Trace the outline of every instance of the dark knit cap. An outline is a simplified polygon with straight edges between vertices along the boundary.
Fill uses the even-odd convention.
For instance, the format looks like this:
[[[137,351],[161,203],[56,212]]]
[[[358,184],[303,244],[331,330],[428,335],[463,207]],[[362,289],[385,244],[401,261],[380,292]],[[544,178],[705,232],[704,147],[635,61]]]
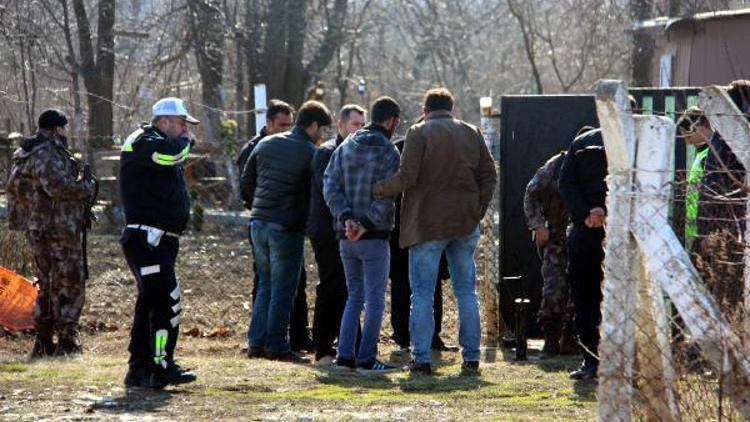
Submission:
[[[52,129],[56,127],[61,127],[67,125],[68,121],[67,117],[61,110],[52,108],[43,111],[39,117],[38,122],[38,127],[41,129]]]

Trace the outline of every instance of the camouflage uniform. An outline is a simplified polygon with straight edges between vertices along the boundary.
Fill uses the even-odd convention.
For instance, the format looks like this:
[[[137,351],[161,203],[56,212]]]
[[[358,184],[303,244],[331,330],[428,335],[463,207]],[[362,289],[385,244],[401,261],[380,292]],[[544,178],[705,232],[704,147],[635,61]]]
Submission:
[[[38,268],[38,284],[40,289],[34,313],[37,336],[46,343],[44,352],[49,352],[54,332],[58,334],[58,347],[78,348],[78,322],[84,302],[84,281],[81,239],[86,198],[93,194],[93,183],[79,179],[79,164],[68,149],[66,139],[41,129],[38,134],[25,140],[14,153],[12,170],[8,186],[9,224],[11,229],[25,231],[35,256],[35,261]]]
[[[542,299],[538,317],[545,336],[545,350],[555,353],[563,331],[565,335],[564,342],[570,342],[574,337],[574,329],[572,321],[573,311],[566,272],[567,261],[566,256],[566,228],[569,223],[569,213],[558,190],[557,179],[566,152],[561,152],[550,159],[538,170],[527,186],[524,198],[524,211],[529,228],[547,227],[550,234],[548,244],[539,252],[542,256],[542,266],[541,270],[543,278]]]

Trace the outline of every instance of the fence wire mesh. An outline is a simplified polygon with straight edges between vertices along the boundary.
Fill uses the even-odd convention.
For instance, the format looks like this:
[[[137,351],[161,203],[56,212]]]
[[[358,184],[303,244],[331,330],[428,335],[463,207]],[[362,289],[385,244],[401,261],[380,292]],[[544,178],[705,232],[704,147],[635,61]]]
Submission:
[[[176,271],[183,291],[184,308],[180,334],[183,338],[210,339],[224,339],[217,349],[238,354],[243,346],[252,310],[253,266],[245,218],[235,216],[227,220],[228,210],[216,206],[228,203],[231,192],[228,181],[217,179],[214,183],[223,185],[218,188],[189,183],[194,205],[192,220],[185,235],[181,239]],[[118,240],[122,224],[110,218],[111,197],[117,194],[116,189],[109,192],[110,197],[100,198],[99,210],[103,212],[88,239],[90,278],[86,284],[86,302],[80,323],[85,345],[95,345],[94,353],[113,354],[122,353],[124,349],[122,342],[127,339],[137,294],[135,280],[126,263]],[[481,225],[482,237],[476,253],[478,291],[483,321],[483,341],[487,344],[496,345],[500,314],[497,295],[499,232],[497,197],[495,196]],[[6,221],[0,212],[0,264],[32,279],[37,272],[24,233],[9,231]],[[308,330],[312,329],[318,280],[318,270],[310,243],[305,244],[306,299],[300,302],[308,307],[299,314]],[[443,325],[442,336],[448,344],[457,344],[458,314],[449,279],[443,282]],[[4,332],[0,328],[0,335],[17,342],[5,343],[11,354],[22,355],[28,353],[28,343],[33,337]],[[380,343],[390,343],[392,334],[389,289],[386,293],[386,309]],[[99,166],[108,176],[116,173],[106,160]],[[196,224],[196,204],[200,204],[204,222],[200,226]],[[200,157],[204,161],[225,163],[224,156]],[[0,191],[0,211],[5,207],[5,196]],[[7,169],[3,161],[0,165],[0,176]],[[5,186],[5,176],[0,185]]]
[[[625,223],[626,227],[607,227],[607,244],[606,277],[616,280],[617,286],[638,286],[632,292],[607,290],[615,284],[607,279],[603,291],[611,297],[605,303],[600,362],[600,377],[629,387],[632,394],[632,415],[638,420],[745,420],[748,415],[737,405],[747,402],[748,335],[743,300],[745,288],[745,267],[750,245],[745,235],[746,219],[746,195],[739,189],[723,192],[708,192],[698,184],[689,182],[690,171],[676,171],[663,175],[666,180],[674,180],[655,191],[635,183],[633,191],[610,190],[610,204],[633,199],[634,214],[629,207],[609,212],[621,214],[617,220]],[[643,243],[667,244],[671,231],[683,250],[685,259],[663,247],[653,256],[645,256],[652,251]],[[609,330],[632,325],[632,336],[611,336]],[[722,170],[703,176],[726,178],[728,171]],[[640,175],[653,172],[637,169],[632,171],[634,180]],[[619,405],[600,401],[599,409]],[[688,271],[681,271],[676,263],[681,259]],[[697,219],[688,211],[697,206]],[[613,318],[606,322],[607,305]],[[649,233],[650,239],[636,234]],[[620,365],[605,360],[620,360]]]

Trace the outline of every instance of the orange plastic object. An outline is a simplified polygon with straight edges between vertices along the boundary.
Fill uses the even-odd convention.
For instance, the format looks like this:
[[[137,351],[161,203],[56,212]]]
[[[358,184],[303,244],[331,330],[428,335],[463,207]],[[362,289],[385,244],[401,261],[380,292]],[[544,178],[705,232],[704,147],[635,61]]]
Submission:
[[[32,284],[32,282],[10,270],[0,266],[0,325],[12,331],[20,331],[34,328],[33,315],[33,311],[38,293],[38,288]]]

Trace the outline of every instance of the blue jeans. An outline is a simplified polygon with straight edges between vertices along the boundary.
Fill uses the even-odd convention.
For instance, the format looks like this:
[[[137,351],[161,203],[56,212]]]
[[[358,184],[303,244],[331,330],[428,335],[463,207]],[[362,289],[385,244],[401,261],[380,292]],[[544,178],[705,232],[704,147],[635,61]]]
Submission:
[[[409,263],[410,283],[412,291],[410,321],[410,330],[413,359],[418,363],[431,363],[431,343],[434,330],[433,305],[436,280],[438,275],[441,253],[445,252],[458,308],[459,324],[459,341],[464,361],[479,361],[481,332],[478,299],[476,292],[476,271],[474,259],[474,253],[480,237],[479,226],[470,234],[463,237],[423,242],[409,248]]]
[[[346,277],[348,294],[339,334],[339,343],[338,356],[345,359],[355,359],[355,345],[361,312],[364,307],[365,313],[364,324],[362,328],[360,347],[356,358],[357,364],[370,362],[377,358],[377,346],[382,323],[384,309],[385,293],[390,263],[390,250],[388,241],[379,239],[369,239],[356,241],[340,240],[340,252]]]
[[[251,220],[251,226],[254,256],[259,278],[248,335],[249,346],[265,347],[269,353],[276,354],[289,351],[289,343],[287,335],[291,311],[302,269],[304,241],[304,236],[302,232],[291,231],[279,224],[258,220]]]

